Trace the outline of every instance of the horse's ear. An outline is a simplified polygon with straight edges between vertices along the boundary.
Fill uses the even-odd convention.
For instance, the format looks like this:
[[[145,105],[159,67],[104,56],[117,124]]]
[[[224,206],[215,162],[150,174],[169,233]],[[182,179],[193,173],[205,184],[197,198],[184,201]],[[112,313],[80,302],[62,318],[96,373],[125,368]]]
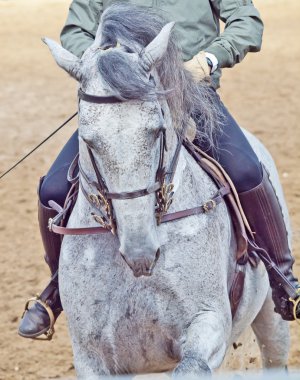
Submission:
[[[79,81],[81,76],[81,60],[77,57],[65,49],[60,45],[56,42],[48,38],[42,38],[42,40],[49,48],[53,57],[58,65],[66,71],[74,78]]]
[[[144,70],[149,72],[164,55],[166,52],[168,45],[171,32],[176,22],[170,22],[163,27],[161,31],[154,39],[145,49],[144,53],[142,55],[141,60],[141,64]]]

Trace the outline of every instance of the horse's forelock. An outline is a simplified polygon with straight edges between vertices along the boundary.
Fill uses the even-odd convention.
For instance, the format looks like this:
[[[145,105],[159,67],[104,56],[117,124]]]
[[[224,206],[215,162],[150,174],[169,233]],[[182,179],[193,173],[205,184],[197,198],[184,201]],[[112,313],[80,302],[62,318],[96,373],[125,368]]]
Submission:
[[[214,147],[214,136],[222,124],[222,116],[214,105],[209,86],[206,82],[196,83],[189,72],[184,70],[182,56],[177,44],[176,33],[171,33],[168,48],[166,54],[156,68],[165,92],[175,128],[179,128],[192,116],[196,116],[203,121],[201,130],[198,131],[198,138],[205,141]],[[101,19],[101,33],[102,39],[101,44],[111,41],[113,47],[117,41],[126,46],[131,50],[140,53],[160,32],[167,21],[153,9],[146,7],[141,7],[126,3],[115,3],[105,10]],[[116,94],[125,99],[150,99],[155,95],[155,91],[150,82],[146,83],[145,78],[141,75],[138,65],[132,65],[131,61],[120,51],[112,51],[108,54],[102,56],[99,60],[99,70],[104,79]],[[102,40],[109,39],[109,41]]]
[[[165,24],[167,22],[152,9],[148,7],[143,7],[125,3],[115,3],[108,8],[103,14],[101,18],[101,31],[106,35],[114,36],[117,40],[126,42],[130,44],[134,42],[141,47],[147,46],[157,35]]]
[[[113,50],[100,56],[98,60],[98,65],[99,71],[102,77],[117,96],[124,100],[136,99],[147,100],[154,100],[156,97],[155,85],[147,79],[146,74],[142,75],[138,64],[133,64],[129,57],[129,54],[121,51]]]

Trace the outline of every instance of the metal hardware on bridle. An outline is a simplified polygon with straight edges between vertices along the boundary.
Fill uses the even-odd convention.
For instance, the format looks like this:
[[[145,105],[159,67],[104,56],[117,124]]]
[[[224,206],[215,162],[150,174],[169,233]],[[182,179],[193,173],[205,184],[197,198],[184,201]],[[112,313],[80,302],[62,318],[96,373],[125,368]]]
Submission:
[[[156,138],[160,138],[160,148],[158,168],[156,174],[156,182],[152,185],[144,189],[127,192],[114,193],[109,191],[101,174],[97,165],[92,149],[87,145],[87,150],[98,182],[96,182],[89,179],[79,163],[79,171],[87,184],[93,186],[97,189],[97,193],[88,194],[80,180],[80,187],[84,195],[91,205],[99,211],[101,215],[97,215],[93,211],[92,215],[95,221],[115,234],[116,226],[113,214],[112,199],[116,200],[133,199],[155,193],[157,203],[155,208],[155,212],[158,225],[162,217],[168,210],[172,202],[174,184],[167,184],[165,179],[166,173],[164,166],[164,157],[167,150],[166,137],[166,129],[164,125],[164,120],[161,112],[162,125],[157,131]],[[98,104],[103,104],[120,102],[123,101],[115,97],[106,97],[89,95],[85,93],[80,89],[78,92],[79,99]]]

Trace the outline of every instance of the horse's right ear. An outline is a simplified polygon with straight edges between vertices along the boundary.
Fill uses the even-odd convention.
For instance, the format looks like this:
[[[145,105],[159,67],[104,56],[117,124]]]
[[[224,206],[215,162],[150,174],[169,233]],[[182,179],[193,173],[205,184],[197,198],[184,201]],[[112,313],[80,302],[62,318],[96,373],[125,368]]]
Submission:
[[[66,71],[74,78],[79,81],[80,81],[81,75],[81,60],[77,57],[65,49],[60,45],[56,42],[48,38],[42,38],[42,40],[49,48],[53,57],[58,65]]]
[[[155,37],[153,41],[149,43],[142,55],[140,63],[144,70],[148,72],[155,66],[157,62],[162,59],[167,50],[168,45],[171,32],[176,22],[170,22],[164,26],[159,34]]]

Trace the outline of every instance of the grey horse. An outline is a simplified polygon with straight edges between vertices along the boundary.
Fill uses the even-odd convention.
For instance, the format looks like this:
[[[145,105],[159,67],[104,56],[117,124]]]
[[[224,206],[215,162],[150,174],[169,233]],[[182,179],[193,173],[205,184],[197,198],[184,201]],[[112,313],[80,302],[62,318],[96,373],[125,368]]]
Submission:
[[[236,241],[230,217],[224,201],[211,212],[157,225],[155,214],[156,196],[152,194],[132,199],[114,199],[112,203],[116,224],[116,233],[79,236],[65,236],[60,257],[59,282],[62,302],[68,321],[78,379],[95,380],[107,375],[173,371],[174,378],[187,375],[191,378],[210,373],[220,366],[228,348],[248,326],[252,326],[260,347],[264,367],[286,367],[289,348],[288,324],[275,314],[267,274],[261,262],[256,269],[247,264],[244,294],[233,320],[228,295],[235,268]],[[221,118],[215,111],[206,85],[195,84],[191,76],[183,69],[170,22],[164,26],[148,13],[132,8],[129,15],[125,12],[127,5],[114,5],[103,13],[95,41],[80,60],[51,39],[44,39],[59,66],[75,78],[86,93],[97,96],[116,96],[125,101],[111,104],[95,104],[81,100],[79,106],[79,137],[80,165],[86,177],[81,179],[85,193],[96,192],[93,182],[97,180],[88,150],[93,152],[96,164],[109,191],[121,193],[147,188],[155,183],[160,153],[160,144],[157,135],[162,123],[166,129],[167,150],[164,159],[167,170],[177,147],[178,129],[188,119],[191,107],[197,103],[206,122],[202,137],[213,142],[213,135],[220,128]],[[182,146],[174,178],[174,200],[168,212],[178,211],[201,205],[217,192],[215,184]],[[267,169],[282,206],[288,231],[290,231],[287,210],[275,165],[269,153],[257,139],[244,131],[259,158]],[[95,210],[81,189],[67,227],[92,227],[98,225],[91,215]],[[133,29],[145,24],[154,33],[152,41],[143,40],[142,36],[123,29],[128,17]],[[112,26],[110,44],[105,43],[110,16],[123,13],[118,26]]]

